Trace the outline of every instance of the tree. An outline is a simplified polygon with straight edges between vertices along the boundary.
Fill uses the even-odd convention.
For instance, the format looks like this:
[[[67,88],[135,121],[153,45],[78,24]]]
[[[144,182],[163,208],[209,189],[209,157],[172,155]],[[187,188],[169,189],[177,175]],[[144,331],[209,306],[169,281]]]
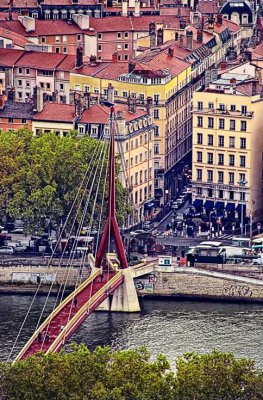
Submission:
[[[33,137],[30,131],[23,129],[17,132],[5,132],[1,133],[0,155],[4,155],[0,160],[0,182],[3,192],[0,198],[2,212],[9,216],[23,218],[27,233],[42,232],[47,218],[54,227],[59,227],[69,214],[73,204],[73,209],[68,221],[68,229],[74,222],[75,228],[79,224],[90,225],[92,211],[96,213],[96,224],[99,219],[104,190],[104,182],[107,165],[107,159],[105,155],[105,147],[110,147],[105,143],[88,137],[78,138],[74,131],[63,138],[58,137],[54,132],[42,134],[38,137]],[[117,179],[118,218],[121,224],[127,211],[126,191]],[[88,190],[93,182],[93,192]],[[85,220],[81,218],[86,208]],[[98,178],[102,169],[102,179]],[[104,207],[103,214],[104,220],[106,207]],[[80,190],[81,181],[85,182]],[[107,206],[107,200],[103,204]]]

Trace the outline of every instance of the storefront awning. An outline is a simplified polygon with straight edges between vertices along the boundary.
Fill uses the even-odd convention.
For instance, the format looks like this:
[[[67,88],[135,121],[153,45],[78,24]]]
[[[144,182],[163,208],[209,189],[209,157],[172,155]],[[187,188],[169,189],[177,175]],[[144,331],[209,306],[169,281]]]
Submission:
[[[214,202],[210,200],[207,200],[204,205],[204,208],[207,209],[213,208],[214,204]]]
[[[221,202],[219,201],[215,203],[215,209],[218,210],[222,210],[224,207],[224,202]]]
[[[244,213],[246,209],[246,205],[245,204],[241,205],[243,204],[238,204],[235,210],[239,213],[243,212],[242,211],[242,207],[243,209],[243,211]]]
[[[230,212],[234,210],[235,208],[235,204],[233,203],[227,203],[226,208],[225,206],[226,211]]]
[[[203,205],[203,200],[201,199],[195,199],[193,203],[193,206],[196,207],[202,207]]]

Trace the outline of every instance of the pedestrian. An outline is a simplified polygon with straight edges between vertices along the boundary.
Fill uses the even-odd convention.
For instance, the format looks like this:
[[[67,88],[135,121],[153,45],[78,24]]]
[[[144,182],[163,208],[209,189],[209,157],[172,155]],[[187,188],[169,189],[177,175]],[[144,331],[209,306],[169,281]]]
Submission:
[[[73,302],[75,309],[77,307],[78,301],[76,297],[74,297]]]
[[[49,343],[49,334],[50,333],[46,332],[45,337],[45,342],[48,343]]]
[[[42,335],[40,331],[38,334],[38,343],[41,343],[42,341]]]

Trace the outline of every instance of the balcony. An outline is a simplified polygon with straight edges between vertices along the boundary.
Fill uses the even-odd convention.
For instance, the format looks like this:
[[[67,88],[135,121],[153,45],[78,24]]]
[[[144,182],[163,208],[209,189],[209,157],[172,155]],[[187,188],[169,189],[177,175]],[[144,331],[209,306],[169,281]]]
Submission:
[[[226,116],[237,117],[248,118],[252,118],[254,114],[254,112],[249,112],[243,113],[239,110],[232,111],[230,110],[214,108],[212,109],[208,108],[204,108],[201,110],[197,108],[199,107],[193,107],[193,113],[207,115],[217,115]]]

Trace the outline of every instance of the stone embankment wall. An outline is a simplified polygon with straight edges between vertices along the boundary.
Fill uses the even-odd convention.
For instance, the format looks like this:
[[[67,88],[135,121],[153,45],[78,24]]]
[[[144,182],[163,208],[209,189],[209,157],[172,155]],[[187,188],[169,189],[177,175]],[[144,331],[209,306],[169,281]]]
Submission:
[[[183,298],[197,298],[232,301],[250,301],[263,302],[263,285],[252,283],[237,281],[226,276],[225,278],[214,277],[196,273],[178,272],[158,272],[156,271],[151,274],[136,279],[135,282],[138,294],[142,296],[169,296]]]

